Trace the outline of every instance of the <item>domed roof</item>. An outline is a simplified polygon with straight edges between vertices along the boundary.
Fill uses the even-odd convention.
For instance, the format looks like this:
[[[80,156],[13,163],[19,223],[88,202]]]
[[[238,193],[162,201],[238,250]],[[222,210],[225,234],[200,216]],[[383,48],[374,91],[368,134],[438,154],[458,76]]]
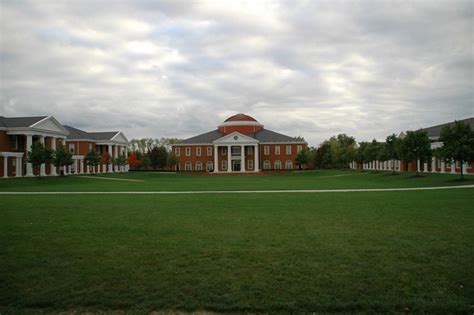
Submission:
[[[226,119],[224,122],[242,121],[252,121],[257,122],[257,120],[250,116],[243,114],[244,113],[240,113],[235,115],[234,115]]]

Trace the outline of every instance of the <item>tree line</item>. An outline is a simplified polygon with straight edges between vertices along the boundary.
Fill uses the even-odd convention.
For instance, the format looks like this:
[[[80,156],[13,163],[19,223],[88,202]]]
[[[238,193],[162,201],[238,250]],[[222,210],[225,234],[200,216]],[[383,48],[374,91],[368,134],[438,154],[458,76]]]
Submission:
[[[368,142],[356,142],[355,138],[344,134],[340,134],[325,141],[316,148],[312,147],[299,152],[296,158],[296,162],[300,169],[303,166],[319,168],[347,168],[351,162],[355,161],[359,164],[368,163],[374,161],[392,161],[390,165],[394,173],[394,161],[399,160],[405,163],[416,161],[423,163],[430,161],[433,156],[445,162],[457,161],[461,163],[461,178],[463,178],[463,164],[474,161],[474,132],[469,124],[459,121],[455,122],[442,128],[438,141],[444,144],[439,148],[431,149],[431,140],[425,130],[408,131],[398,136],[394,134],[387,136],[383,143],[375,140]],[[418,166],[416,170],[418,176]]]

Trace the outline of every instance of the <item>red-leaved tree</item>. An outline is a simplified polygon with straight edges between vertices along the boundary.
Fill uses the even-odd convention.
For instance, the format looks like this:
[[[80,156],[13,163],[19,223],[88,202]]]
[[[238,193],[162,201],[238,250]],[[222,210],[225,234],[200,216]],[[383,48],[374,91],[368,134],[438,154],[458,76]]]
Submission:
[[[101,163],[102,165],[106,164],[104,165],[109,165],[110,163],[111,156],[109,152],[105,151],[101,154]]]
[[[133,153],[129,155],[128,160],[128,164],[131,166],[137,166],[141,163],[140,162],[137,158],[135,153]]]

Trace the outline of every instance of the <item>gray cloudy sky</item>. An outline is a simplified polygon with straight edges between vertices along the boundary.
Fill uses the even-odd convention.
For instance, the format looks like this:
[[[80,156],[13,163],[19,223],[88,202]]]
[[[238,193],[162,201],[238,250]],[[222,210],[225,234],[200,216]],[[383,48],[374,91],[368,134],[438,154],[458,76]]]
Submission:
[[[123,130],[129,138],[146,137],[187,137],[211,130],[228,116],[240,112],[252,115],[269,129],[293,136],[302,135],[314,146],[334,134],[343,132],[355,136],[357,140],[383,139],[388,134],[474,116],[474,38],[473,1],[279,1],[262,2],[252,1],[35,1],[0,0],[0,75],[0,115],[8,116],[52,114],[62,122],[87,130]]]

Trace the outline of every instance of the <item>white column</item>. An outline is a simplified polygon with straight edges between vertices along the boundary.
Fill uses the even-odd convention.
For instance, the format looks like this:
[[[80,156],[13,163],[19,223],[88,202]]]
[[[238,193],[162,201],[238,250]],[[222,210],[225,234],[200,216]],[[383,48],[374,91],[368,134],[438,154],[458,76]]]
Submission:
[[[451,165],[451,173],[454,173],[452,174],[456,173],[455,165],[456,167],[455,163],[455,162],[456,161],[452,160]]]
[[[436,169],[436,158],[434,157],[432,157],[431,170],[432,168],[431,172],[435,173],[437,172]]]
[[[102,173],[106,173],[107,169],[105,164],[102,164]]]
[[[68,172],[67,167],[65,164],[63,167],[63,171],[64,175],[68,175]]]
[[[417,159],[417,164],[416,165],[418,173],[419,171],[420,173],[421,169],[420,161],[421,160]]]
[[[3,169],[4,171],[3,178],[8,178],[8,158],[7,156],[3,156],[4,160],[4,165]]]
[[[101,165],[99,164],[100,165],[96,165],[95,168],[97,169],[97,173],[100,174],[101,172]]]
[[[70,165],[67,166],[68,170],[68,174],[72,174],[72,170],[71,172],[72,166]]]
[[[27,154],[30,150],[31,152],[32,140],[32,135],[27,135],[26,138],[26,153],[25,157],[27,160]],[[26,177],[32,177],[34,176],[33,172],[33,168],[31,163],[27,162],[26,167]]]
[[[110,159],[114,158],[113,157],[112,145],[108,145],[108,152],[110,156]],[[108,166],[108,172],[113,172],[113,167],[111,163]]]
[[[45,163],[42,163],[40,166],[40,176],[46,176],[45,169]],[[44,136],[40,136],[39,138],[40,142],[44,147],[45,145],[45,138]]]
[[[255,172],[259,172],[259,154],[258,145],[254,145],[254,170]]]
[[[21,177],[22,175],[22,157],[17,157],[16,160],[16,177]]]
[[[231,157],[231,146],[228,145],[227,148],[227,172],[232,172]]]
[[[126,145],[124,148],[125,157],[127,160],[127,162],[125,166],[125,172],[128,172],[129,171],[128,158],[128,148]]]
[[[50,175],[53,176],[57,176],[57,171],[56,166],[52,163],[49,165],[51,166]],[[56,139],[57,138],[53,137],[51,139],[51,150],[56,150]]]
[[[80,174],[84,174],[84,164],[83,159],[80,159],[79,162],[79,172]]]
[[[241,145],[241,172],[245,172],[246,171],[245,164],[245,146],[243,145]]]
[[[114,158],[118,158],[118,146],[116,145],[113,146],[114,154]],[[118,165],[115,164],[114,169],[115,172],[118,172],[119,170]]]
[[[441,160],[441,166],[440,173],[445,173],[445,161],[443,160]]]
[[[428,163],[426,162],[424,162],[424,168],[423,172],[426,172],[424,173],[428,172]]]
[[[463,174],[466,174],[467,172],[467,162],[465,162],[462,164],[462,168]]]
[[[214,172],[217,173],[219,172],[218,157],[218,146],[216,145],[214,145]]]

